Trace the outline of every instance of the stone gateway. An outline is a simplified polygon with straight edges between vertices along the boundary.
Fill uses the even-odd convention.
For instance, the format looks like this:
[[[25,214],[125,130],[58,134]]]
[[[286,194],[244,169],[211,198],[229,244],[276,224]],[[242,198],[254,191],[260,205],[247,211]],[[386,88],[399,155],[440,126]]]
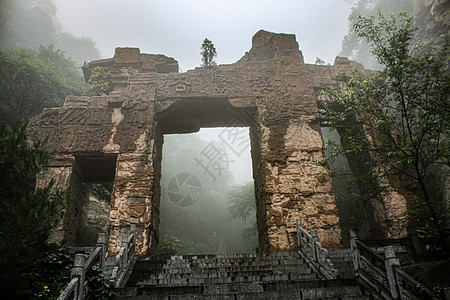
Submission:
[[[322,180],[328,170],[316,161],[323,158],[323,143],[318,116],[318,102],[321,98],[320,92],[328,87],[340,88],[339,73],[350,74],[355,67],[362,73],[366,72],[360,64],[338,56],[332,66],[305,64],[294,35],[272,33],[262,30],[254,35],[251,49],[235,64],[198,68],[179,74],[177,60],[162,55],[142,54],[138,48],[116,48],[114,58],[91,61],[82,68],[87,79],[97,65],[108,71],[113,90],[107,95],[92,97],[68,96],[63,107],[46,109],[31,121],[30,127],[37,128],[42,137],[48,137],[49,143],[58,153],[42,181],[56,179],[58,189],[72,187],[72,202],[66,210],[66,216],[54,233],[54,239],[76,240],[77,222],[82,216],[80,200],[81,187],[95,182],[112,182],[109,205],[109,218],[103,221],[108,229],[110,255],[116,255],[121,242],[120,237],[128,232],[131,224],[136,224],[137,255],[148,255],[155,252],[159,241],[159,227],[161,160],[164,134],[197,132],[201,127],[249,127],[257,212],[257,223],[260,252],[291,251],[297,249],[296,220],[301,219],[306,230],[317,229],[322,244],[327,248],[340,247],[341,233],[338,211],[330,180]],[[394,207],[396,213],[384,210],[379,222],[386,222],[386,218],[396,219],[406,208]]]

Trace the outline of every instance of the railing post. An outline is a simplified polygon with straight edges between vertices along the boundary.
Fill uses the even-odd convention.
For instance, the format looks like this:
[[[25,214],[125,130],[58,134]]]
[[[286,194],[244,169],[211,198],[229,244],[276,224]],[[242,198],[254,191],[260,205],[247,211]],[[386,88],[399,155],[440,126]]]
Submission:
[[[128,235],[122,235],[121,248],[124,247],[127,251],[128,249],[127,250],[128,239]]]
[[[394,268],[400,266],[400,263],[398,258],[396,257],[395,252],[393,246],[386,246],[385,248],[384,246],[385,259],[385,263],[386,273],[392,298],[394,299],[398,299],[399,298],[398,287],[398,282],[396,277]]]
[[[424,258],[423,257],[425,253],[424,248],[422,242],[418,236],[414,227],[410,226],[409,226],[405,229],[407,229],[407,234],[411,242],[414,253],[413,252],[414,259],[420,258]]]
[[[450,299],[450,287],[446,287],[445,289],[444,287],[444,294],[446,298],[444,299]]]
[[[131,241],[132,245],[131,252],[132,250],[133,262],[134,264],[134,258],[136,254],[136,225],[134,224],[132,224],[130,230],[130,236],[132,235],[133,237]]]
[[[123,254],[121,260],[122,260],[122,264],[119,268],[121,273],[126,267],[127,262],[128,258],[128,235],[122,235],[121,248],[123,248]]]
[[[106,233],[99,233],[98,235],[96,247],[101,247],[102,249],[100,255],[100,266],[102,270],[103,274],[105,271],[105,266],[106,248],[107,238]]]
[[[297,219],[296,221],[297,229],[297,235],[299,251],[300,251],[302,246],[301,243],[301,233],[300,229],[303,228],[301,219]]]
[[[135,245],[136,243],[136,224],[131,224],[130,232],[130,236],[133,235],[132,244]]]
[[[351,228],[350,231],[350,246],[352,254],[353,259],[354,269],[356,272],[359,268],[359,253],[356,241],[359,240],[358,232],[356,228]]]
[[[84,289],[85,275],[85,271],[84,267],[86,258],[84,254],[76,254],[74,259],[74,263],[71,272],[71,279],[72,279],[76,277],[78,278],[78,284],[76,290],[76,298],[74,299],[81,300],[82,300],[84,296]]]
[[[312,241],[312,245],[314,261],[319,262],[318,253],[319,249],[317,249],[316,241],[317,242],[321,243],[320,242],[317,231],[316,229],[312,229],[311,232]]]

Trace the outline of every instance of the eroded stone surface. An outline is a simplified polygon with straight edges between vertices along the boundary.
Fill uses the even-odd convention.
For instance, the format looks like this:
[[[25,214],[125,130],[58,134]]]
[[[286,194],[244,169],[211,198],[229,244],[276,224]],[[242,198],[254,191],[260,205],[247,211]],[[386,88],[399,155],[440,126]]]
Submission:
[[[362,66],[343,58],[337,58],[333,66],[305,65],[294,35],[272,33],[261,31],[254,36],[252,49],[235,64],[196,69],[180,74],[175,60],[161,55],[141,54],[137,48],[117,48],[114,58],[90,62],[84,68],[86,77],[96,65],[108,70],[114,89],[108,96],[94,97],[67,97],[64,107],[47,109],[31,122],[58,152],[59,157],[85,156],[103,154],[116,155],[115,179],[110,205],[109,247],[111,255],[116,254],[123,234],[127,234],[131,223],[137,225],[137,254],[144,255],[154,251],[159,239],[159,208],[162,137],[163,133],[192,132],[202,127],[248,126],[250,129],[260,251],[288,251],[296,249],[296,219],[301,218],[306,230],[317,229],[322,243],[325,247],[339,247],[341,240],[339,218],[330,182],[322,179],[328,170],[315,162],[323,157],[323,145],[317,113],[317,103],[322,89],[339,86],[339,72],[350,73],[356,65],[363,72]],[[62,167],[55,164],[48,176],[56,178],[62,188],[69,184],[68,177],[72,171],[70,163]]]

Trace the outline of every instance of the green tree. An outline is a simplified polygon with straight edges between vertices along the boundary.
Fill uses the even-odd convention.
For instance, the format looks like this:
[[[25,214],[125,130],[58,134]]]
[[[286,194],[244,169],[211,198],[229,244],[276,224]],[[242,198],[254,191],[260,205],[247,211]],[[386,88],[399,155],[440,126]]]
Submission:
[[[202,62],[201,66],[206,67],[208,67],[216,65],[214,59],[217,55],[217,53],[214,45],[211,41],[206,38],[205,38],[202,44],[201,49],[202,49],[201,54],[202,58]]]
[[[318,57],[316,57],[315,64],[318,65],[325,65],[325,61]]]
[[[66,58],[61,50],[55,50],[52,45],[45,47],[41,47],[37,50],[31,50],[22,48],[14,49],[0,49],[0,119],[12,125],[20,119],[33,116],[41,112],[43,108],[48,107],[61,106],[64,102],[66,96],[70,94],[80,94],[86,87],[82,76],[78,73],[74,64],[70,59]]]
[[[98,66],[93,69],[88,81],[88,83],[90,86],[86,92],[87,95],[92,96],[100,96],[104,94],[108,94],[111,90],[112,89],[108,73],[102,68]]]
[[[40,46],[37,50],[37,57],[47,65],[51,72],[53,72],[60,81],[61,86],[57,87],[61,92],[64,97],[61,102],[61,99],[55,99],[54,103],[63,103],[67,95],[81,95],[87,87],[84,78],[81,74],[78,67],[77,67],[72,59],[68,57],[64,51],[55,48],[53,44],[45,46]]]
[[[252,182],[245,183],[247,184],[237,186],[233,186],[231,190],[227,195],[229,200],[228,205],[229,203],[228,209],[230,212],[233,219],[241,221],[246,224],[250,223],[250,225],[242,230],[241,235],[247,238],[257,236],[257,231],[255,219],[254,217],[256,212],[255,196],[254,191],[254,183]]]
[[[21,295],[26,298],[31,296],[34,284],[30,277],[31,266],[45,254],[47,248],[47,240],[51,231],[62,216],[62,210],[67,203],[69,194],[64,191],[52,193],[54,182],[50,181],[47,185],[37,186],[36,180],[50,163],[53,153],[44,142],[38,138],[36,133],[27,130],[27,122],[20,122],[13,128],[1,122],[0,127],[0,250],[0,266],[2,270],[0,277],[0,282],[2,289],[6,294]]]
[[[330,103],[324,102],[320,114],[327,124],[340,132],[342,141],[342,145],[332,144],[328,145],[334,152],[356,157],[363,157],[362,167],[366,170],[366,185],[372,185],[372,191],[381,192],[384,185],[379,183],[387,182],[393,187],[400,187],[405,190],[415,191],[422,204],[423,212],[419,219],[423,226],[432,226],[442,244],[448,236],[448,226],[446,212],[447,201],[440,201],[438,196],[432,193],[426,183],[426,179],[432,176],[431,167],[438,165],[450,166],[450,146],[448,138],[450,127],[450,103],[448,97],[450,90],[450,81],[447,62],[448,54],[448,38],[439,49],[431,49],[425,53],[416,48],[412,52],[410,42],[416,28],[411,27],[411,19],[407,18],[405,13],[400,13],[398,17],[392,15],[387,19],[379,12],[377,17],[359,17],[354,29],[358,36],[365,39],[372,48],[372,52],[384,69],[369,78],[365,78],[357,74],[344,78],[344,92],[333,91],[329,93]]]

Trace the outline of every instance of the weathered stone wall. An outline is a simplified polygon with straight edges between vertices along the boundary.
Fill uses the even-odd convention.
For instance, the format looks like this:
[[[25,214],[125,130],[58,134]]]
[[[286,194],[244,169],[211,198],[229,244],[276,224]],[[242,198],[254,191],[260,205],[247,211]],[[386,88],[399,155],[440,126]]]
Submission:
[[[106,66],[116,80],[121,79],[109,95],[94,97],[67,97],[64,107],[44,110],[42,114],[32,120],[30,126],[39,129],[40,135],[49,137],[49,143],[58,151],[58,157],[75,155],[86,156],[100,156],[106,154],[117,154],[117,161],[115,175],[115,181],[110,204],[110,223],[109,230],[111,255],[117,253],[122,233],[128,233],[130,224],[137,224],[138,246],[138,253],[144,254],[148,251],[150,230],[151,218],[151,182],[150,174],[154,141],[150,135],[153,122],[153,109],[155,90],[152,73],[141,75],[138,70],[163,69],[163,61],[168,62],[167,69],[177,71],[178,65],[173,65],[174,59],[162,59],[160,55],[153,60],[151,55],[144,55],[144,60],[139,54],[139,50],[133,49],[125,49],[117,48],[115,59],[98,61],[100,65]],[[64,178],[57,181],[61,188],[67,188],[74,164],[69,164],[65,166]],[[57,165],[51,167],[49,177],[55,175],[59,170]],[[72,225],[66,224],[65,233]],[[73,218],[78,218],[78,213],[72,214]],[[149,66],[152,61],[157,65]],[[59,234],[57,238],[61,238],[64,234]],[[75,234],[70,231],[69,236]]]
[[[84,67],[86,77],[95,66],[100,66],[109,72],[113,88],[109,95],[97,97],[67,97],[64,107],[47,109],[30,123],[58,150],[58,157],[66,157],[64,166],[53,165],[48,177],[60,174],[59,185],[66,187],[73,169],[70,160],[77,157],[101,155],[116,155],[115,179],[110,204],[109,240],[110,254],[116,255],[122,234],[128,233],[130,223],[137,225],[138,254],[145,255],[155,251],[159,238],[159,209],[161,165],[161,152],[164,133],[194,132],[202,127],[245,126],[250,127],[260,251],[287,251],[296,249],[296,219],[301,218],[306,230],[317,229],[323,246],[338,247],[341,241],[339,219],[331,183],[320,179],[328,170],[315,162],[323,157],[323,144],[317,112],[317,102],[320,98],[320,91],[330,86],[339,87],[338,77],[341,70],[350,74],[356,63],[337,57],[334,67],[305,65],[294,35],[270,33],[261,30],[253,38],[252,49],[235,64],[196,69],[180,74],[175,60],[159,55],[142,54],[136,48],[117,48],[114,58],[91,62]]]

